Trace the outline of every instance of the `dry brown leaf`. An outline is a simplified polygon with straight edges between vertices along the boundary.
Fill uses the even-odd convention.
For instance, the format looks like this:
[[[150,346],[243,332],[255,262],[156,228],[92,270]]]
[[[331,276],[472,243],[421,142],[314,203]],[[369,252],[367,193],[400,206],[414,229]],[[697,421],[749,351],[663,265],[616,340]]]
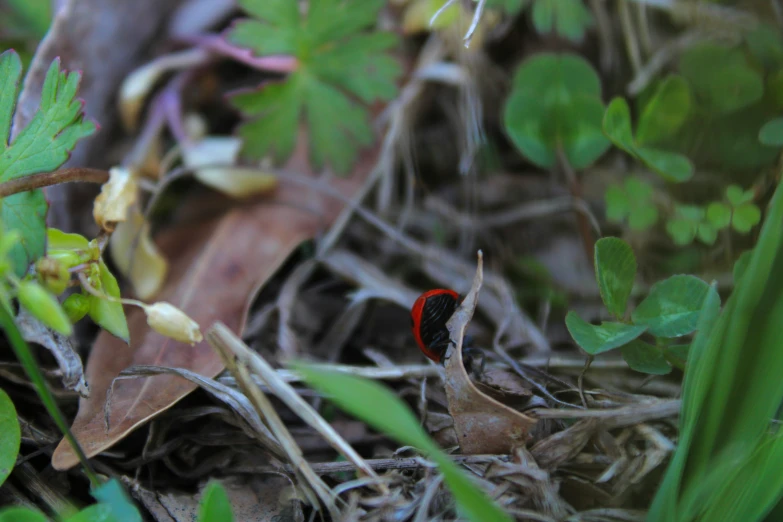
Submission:
[[[473,384],[465,370],[462,355],[465,328],[472,317],[478,301],[478,295],[483,279],[483,256],[479,250],[477,271],[471,288],[464,300],[447,324],[452,342],[446,355],[445,367],[446,373],[445,388],[448,401],[448,409],[454,420],[454,427],[459,440],[460,449],[463,454],[510,454],[515,446],[523,445],[530,439],[530,431],[536,423],[536,419],[524,415],[481,393]]]
[[[234,210],[208,225],[197,225],[168,232],[159,242],[162,251],[171,262],[171,276],[157,297],[178,307],[200,325],[223,321],[233,332],[241,332],[244,326],[250,300],[298,246],[329,226],[341,211],[343,204],[318,192],[293,183],[282,181],[273,198]],[[167,409],[195,389],[196,385],[175,376],[167,375],[118,382],[115,386],[111,407],[112,424],[106,432],[103,408],[107,390],[112,380],[125,368],[136,365],[153,365],[183,368],[212,379],[225,367],[206,341],[191,346],[171,340],[151,331],[142,310],[130,309],[127,314],[132,343],[129,347],[104,331],[100,334],[91,352],[85,373],[93,392],[90,399],[81,401],[72,430],[89,458],[115,444],[133,430]],[[377,151],[368,151],[361,159],[350,178],[331,180],[332,187],[346,197],[351,197],[361,185],[375,163]],[[78,463],[68,443],[61,442],[53,455],[52,464],[57,469],[67,469]],[[307,172],[306,136],[302,132],[295,155],[286,167],[295,172]]]

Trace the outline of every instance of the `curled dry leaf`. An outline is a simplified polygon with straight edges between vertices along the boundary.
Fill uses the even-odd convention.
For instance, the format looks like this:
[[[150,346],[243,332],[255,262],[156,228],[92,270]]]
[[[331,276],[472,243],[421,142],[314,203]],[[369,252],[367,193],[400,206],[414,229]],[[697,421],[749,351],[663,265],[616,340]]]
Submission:
[[[167,231],[157,240],[162,252],[171,263],[170,275],[157,298],[172,303],[199,324],[212,324],[220,320],[233,332],[241,332],[244,327],[250,302],[257,292],[301,243],[312,238],[331,224],[343,207],[342,203],[315,190],[287,181],[282,183],[273,198],[240,207],[209,223],[197,223]],[[81,401],[71,430],[88,456],[92,457],[123,439],[130,432],[173,405],[196,388],[195,384],[172,375],[163,375],[115,383],[110,413],[111,424],[106,431],[103,409],[107,390],[113,379],[125,368],[136,365],[152,365],[182,368],[211,379],[224,370],[224,365],[205,340],[192,346],[162,336],[149,328],[143,310],[133,307],[127,315],[132,342],[130,346],[102,331],[90,354],[85,374],[92,387],[91,399]],[[333,180],[331,186],[345,197],[352,197],[376,162],[377,149],[365,154],[351,177]],[[67,469],[79,463],[69,445],[61,442],[51,459],[55,469]],[[307,172],[307,137],[302,133],[296,152],[287,167],[295,172]]]
[[[150,233],[150,227],[138,207],[134,205],[130,210],[127,220],[118,224],[110,239],[109,250],[119,272],[131,282],[134,292],[139,299],[146,300],[152,299],[160,289],[164,282],[168,269],[168,263],[152,240]]]
[[[472,286],[462,303],[447,324],[452,343],[447,351],[445,365],[446,378],[445,383],[449,412],[454,419],[454,427],[457,433],[462,454],[510,454],[515,446],[523,445],[530,439],[530,432],[537,420],[522,414],[483,394],[474,386],[465,370],[462,355],[462,349],[465,330],[474,313],[483,279],[483,257],[480,250],[478,256],[478,265]]]
[[[20,308],[16,322],[26,342],[38,344],[49,350],[55,358],[62,375],[62,383],[65,388],[76,391],[81,397],[89,397],[90,390],[84,378],[83,366],[80,356],[76,353],[69,337],[62,335],[47,328],[24,308]]]
[[[97,224],[103,229],[110,232],[114,230],[116,223],[125,221],[130,207],[136,202],[138,191],[138,185],[133,172],[126,168],[115,167],[111,169],[109,181],[102,186],[101,193],[96,197],[93,209],[93,216]]]
[[[193,170],[194,177],[204,184],[234,198],[243,198],[269,192],[277,187],[277,177],[271,174],[265,174],[256,169],[244,169],[240,167],[235,167],[241,146],[241,141],[237,137],[221,136],[207,136],[200,140],[188,145],[183,148],[183,161],[186,166]]]

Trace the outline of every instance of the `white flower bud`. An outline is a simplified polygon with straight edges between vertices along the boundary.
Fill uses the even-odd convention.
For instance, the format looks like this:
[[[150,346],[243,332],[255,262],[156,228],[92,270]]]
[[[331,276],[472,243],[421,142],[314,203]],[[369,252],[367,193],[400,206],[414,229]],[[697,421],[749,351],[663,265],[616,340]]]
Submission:
[[[192,345],[203,340],[198,324],[179,309],[167,302],[158,302],[152,305],[145,306],[144,309],[147,316],[147,321],[150,327],[157,332],[165,336],[181,342],[185,342]]]

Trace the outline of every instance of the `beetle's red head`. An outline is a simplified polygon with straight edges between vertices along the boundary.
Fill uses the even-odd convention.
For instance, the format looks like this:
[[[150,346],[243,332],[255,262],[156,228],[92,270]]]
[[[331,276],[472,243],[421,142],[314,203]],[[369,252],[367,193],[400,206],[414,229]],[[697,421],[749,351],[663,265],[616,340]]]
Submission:
[[[411,322],[413,335],[421,351],[430,359],[439,363],[442,359],[449,342],[449,333],[446,327],[447,322],[459,305],[459,295],[451,289],[434,289],[426,292],[417,298],[411,310]]]

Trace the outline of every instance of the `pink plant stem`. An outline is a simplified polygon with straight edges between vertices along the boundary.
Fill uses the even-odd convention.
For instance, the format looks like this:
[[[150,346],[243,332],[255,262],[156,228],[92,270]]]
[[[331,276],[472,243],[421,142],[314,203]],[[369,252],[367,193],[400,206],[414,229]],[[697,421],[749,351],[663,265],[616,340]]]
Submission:
[[[286,55],[258,56],[254,56],[251,50],[237,47],[229,43],[220,35],[203,35],[189,36],[182,39],[186,42],[197,46],[205,50],[224,56],[231,58],[237,61],[259,70],[271,72],[290,73],[295,71],[298,67],[298,60],[294,57]]]

